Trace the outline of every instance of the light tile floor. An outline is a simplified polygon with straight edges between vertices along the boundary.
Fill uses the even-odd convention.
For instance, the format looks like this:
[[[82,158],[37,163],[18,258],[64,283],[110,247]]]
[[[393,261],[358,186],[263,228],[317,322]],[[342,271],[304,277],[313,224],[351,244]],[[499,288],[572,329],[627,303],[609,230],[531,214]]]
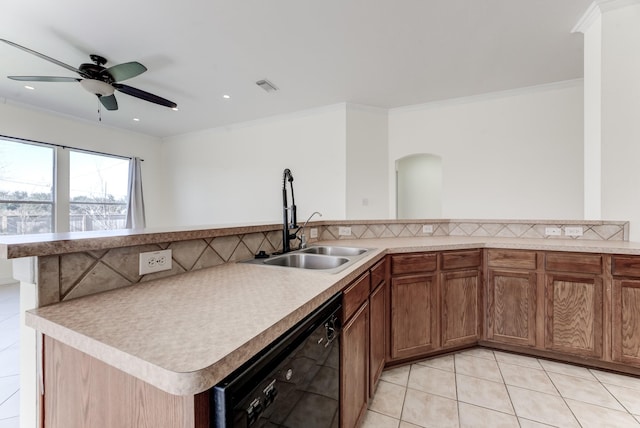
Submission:
[[[0,285],[0,428],[19,428],[19,285]]]
[[[518,428],[564,427],[603,428],[640,427],[640,379],[607,372],[481,348],[477,348],[426,360],[413,364],[384,371],[363,423],[362,428],[415,428],[419,427],[456,428]]]

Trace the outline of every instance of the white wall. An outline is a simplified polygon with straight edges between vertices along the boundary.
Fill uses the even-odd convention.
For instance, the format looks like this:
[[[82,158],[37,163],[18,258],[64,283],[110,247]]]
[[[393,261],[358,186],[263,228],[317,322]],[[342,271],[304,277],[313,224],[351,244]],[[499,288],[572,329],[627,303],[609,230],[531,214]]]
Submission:
[[[640,4],[605,12],[602,16],[602,180],[602,217],[605,219],[630,220],[630,240],[640,241],[640,198],[636,192],[640,186],[640,169],[637,164],[640,157]]]
[[[583,93],[582,80],[537,87],[391,110],[389,116],[389,159],[390,169],[397,159],[416,153],[431,153],[442,157],[443,179],[443,205],[442,214],[444,218],[581,219],[583,212]],[[394,176],[390,173],[390,207],[395,205]]]
[[[285,168],[291,169],[294,179],[295,200],[298,208],[298,218],[301,223],[314,211],[323,212],[323,219],[344,219],[346,215],[345,199],[346,163],[345,104],[318,109],[230,126],[211,129],[165,139],[162,145],[164,164],[163,170],[169,203],[165,207],[165,223],[175,225],[202,225],[256,222],[282,222],[282,173]]]
[[[602,72],[602,47],[601,43],[602,31],[602,20],[599,16],[584,33],[584,161],[584,218],[589,219],[601,219],[602,213],[601,209],[602,199],[601,180],[602,182],[601,144],[602,136],[601,132]]]
[[[394,213],[389,213],[388,200],[388,182],[387,178],[388,170],[388,117],[387,110],[347,104],[346,141],[347,164],[346,173],[346,219],[385,219]]]

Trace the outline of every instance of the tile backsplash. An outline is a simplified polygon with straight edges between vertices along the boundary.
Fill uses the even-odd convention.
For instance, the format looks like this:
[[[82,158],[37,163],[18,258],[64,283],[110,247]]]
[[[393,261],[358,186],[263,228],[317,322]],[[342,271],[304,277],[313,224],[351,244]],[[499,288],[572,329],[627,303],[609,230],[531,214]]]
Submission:
[[[38,273],[39,305],[43,306],[65,300],[136,284],[141,282],[250,258],[261,250],[270,254],[282,248],[282,230],[275,224],[273,230],[191,239],[48,256],[38,257]],[[326,221],[310,224],[308,228],[317,228],[319,240],[441,236],[500,237],[548,239],[568,238],[564,232],[567,227],[582,228],[583,235],[571,239],[582,239],[620,241],[628,240],[628,222],[533,221],[444,220],[429,220],[404,222],[399,220],[379,221]],[[147,275],[138,275],[138,253],[156,250],[172,249],[172,269]],[[560,229],[562,236],[549,236],[544,233],[548,227]],[[341,227],[350,227],[351,235],[341,236],[339,232]],[[425,224],[430,232],[423,232]],[[310,238],[310,244],[318,240]]]
[[[491,237],[555,239],[577,239],[619,241],[628,240],[628,222],[609,222],[599,221],[595,222],[565,221],[523,221],[465,220],[427,220],[421,223],[409,222],[372,223],[368,222],[356,223],[344,223],[330,222],[333,224],[322,226],[321,240],[403,237],[448,236]],[[566,230],[568,228],[582,228],[582,236],[567,236]],[[351,236],[339,236],[339,230],[341,226],[349,226],[352,232]],[[561,235],[546,235],[546,228],[555,228],[560,230]],[[433,232],[423,233],[423,225],[431,226]]]

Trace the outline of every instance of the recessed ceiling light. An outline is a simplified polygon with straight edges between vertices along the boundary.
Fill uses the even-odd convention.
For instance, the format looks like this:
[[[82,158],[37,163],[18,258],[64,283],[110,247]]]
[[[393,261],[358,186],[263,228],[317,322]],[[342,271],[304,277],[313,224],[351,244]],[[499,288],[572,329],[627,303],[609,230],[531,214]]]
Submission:
[[[133,121],[139,122],[141,120],[138,118],[133,118]]]
[[[34,90],[35,88],[31,86],[27,85],[26,85],[23,87],[29,90]]]
[[[224,97],[222,98],[226,99],[230,99],[231,97],[228,95],[226,94],[222,96]]]

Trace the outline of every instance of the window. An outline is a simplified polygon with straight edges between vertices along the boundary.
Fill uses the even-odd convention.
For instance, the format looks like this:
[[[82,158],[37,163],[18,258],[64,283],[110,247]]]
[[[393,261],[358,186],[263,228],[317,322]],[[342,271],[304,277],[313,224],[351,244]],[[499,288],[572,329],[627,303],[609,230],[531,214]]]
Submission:
[[[54,232],[121,229],[126,227],[126,218],[129,159],[115,156],[70,149],[0,137],[0,234],[6,235]],[[55,183],[60,183],[60,187],[56,187]]]
[[[69,213],[70,231],[105,230],[126,228],[126,219],[129,159],[125,159],[76,151],[71,150],[70,155],[70,196]]]
[[[23,234],[52,232],[54,228],[54,148],[32,144],[21,143],[0,139],[0,234]]]

